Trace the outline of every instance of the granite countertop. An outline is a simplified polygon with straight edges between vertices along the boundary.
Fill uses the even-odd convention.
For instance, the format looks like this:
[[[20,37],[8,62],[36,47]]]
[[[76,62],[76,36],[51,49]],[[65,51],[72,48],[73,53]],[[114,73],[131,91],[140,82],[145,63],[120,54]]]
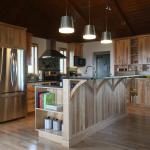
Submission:
[[[29,80],[31,81],[27,81],[27,83],[33,83],[46,82],[50,82],[50,81],[38,80]]]
[[[142,75],[130,75],[126,76],[113,76],[107,77],[95,78],[82,76],[72,77],[65,77],[62,79],[68,79],[73,80],[71,79],[78,80],[96,80],[101,79],[106,80],[104,79],[108,80],[106,79],[110,80],[108,79],[114,79],[129,78],[134,78],[135,77],[140,78],[144,78],[144,76]],[[63,88],[62,82],[61,84],[52,85],[54,84],[51,83],[44,83],[36,82],[32,85],[35,87],[40,88]]]
[[[47,83],[43,84],[34,84],[34,87],[41,88],[63,88],[63,86],[57,85],[52,85],[49,83],[45,84]]]
[[[80,76],[74,77],[65,77],[62,79],[78,79],[85,80],[83,79],[87,80],[91,80],[94,79],[92,80],[101,79],[113,79],[126,78],[140,77],[145,77],[142,75],[129,75],[127,76],[109,76],[97,78],[93,77]]]

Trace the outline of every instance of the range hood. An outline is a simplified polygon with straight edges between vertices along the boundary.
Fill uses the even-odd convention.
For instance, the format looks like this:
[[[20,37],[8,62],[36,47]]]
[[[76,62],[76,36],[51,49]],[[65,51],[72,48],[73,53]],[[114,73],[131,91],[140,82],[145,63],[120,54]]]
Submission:
[[[40,58],[44,58],[42,59],[47,58],[66,58],[66,56],[65,56],[58,51],[56,49],[56,41],[51,39],[46,41],[46,46],[47,48],[44,52]]]

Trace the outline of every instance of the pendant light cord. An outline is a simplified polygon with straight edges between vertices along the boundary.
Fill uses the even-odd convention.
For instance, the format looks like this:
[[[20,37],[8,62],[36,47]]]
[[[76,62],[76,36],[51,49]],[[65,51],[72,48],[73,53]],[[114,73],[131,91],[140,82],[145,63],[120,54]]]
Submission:
[[[105,13],[105,19],[106,31],[107,33],[108,27],[108,19],[109,11],[111,11],[110,3],[109,0],[106,0],[106,4]]]
[[[91,22],[91,1],[89,0],[89,26]]]
[[[108,8],[108,4],[107,0],[106,1],[105,14],[105,21],[106,31],[107,33],[108,25],[108,10],[107,12]]]
[[[66,6],[66,17],[68,14],[68,5],[67,0],[65,0]]]

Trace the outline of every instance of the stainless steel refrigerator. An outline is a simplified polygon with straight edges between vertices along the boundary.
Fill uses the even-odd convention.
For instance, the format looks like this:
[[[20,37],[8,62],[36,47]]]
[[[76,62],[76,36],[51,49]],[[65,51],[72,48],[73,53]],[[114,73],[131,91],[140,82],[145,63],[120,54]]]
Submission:
[[[22,49],[2,48],[0,48],[0,122],[2,122],[15,119],[17,118],[24,117],[26,114],[26,96],[25,73],[25,61],[24,50]]]

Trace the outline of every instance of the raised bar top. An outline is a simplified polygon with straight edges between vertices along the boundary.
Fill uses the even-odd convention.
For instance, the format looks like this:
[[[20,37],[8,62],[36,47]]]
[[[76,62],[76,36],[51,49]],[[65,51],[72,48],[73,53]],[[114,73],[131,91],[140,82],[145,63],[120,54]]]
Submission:
[[[80,76],[74,77],[65,77],[62,79],[83,79],[88,80],[91,79],[89,80],[103,79],[116,79],[123,78],[127,78],[140,77],[140,78],[145,76],[141,75],[129,75],[127,76],[109,76],[97,78],[91,77]]]
[[[37,83],[39,84],[35,84],[32,86],[37,87],[42,88],[40,87],[45,88],[63,88],[63,86],[60,86],[56,85],[56,86],[50,84],[52,83],[47,83],[41,84]]]

